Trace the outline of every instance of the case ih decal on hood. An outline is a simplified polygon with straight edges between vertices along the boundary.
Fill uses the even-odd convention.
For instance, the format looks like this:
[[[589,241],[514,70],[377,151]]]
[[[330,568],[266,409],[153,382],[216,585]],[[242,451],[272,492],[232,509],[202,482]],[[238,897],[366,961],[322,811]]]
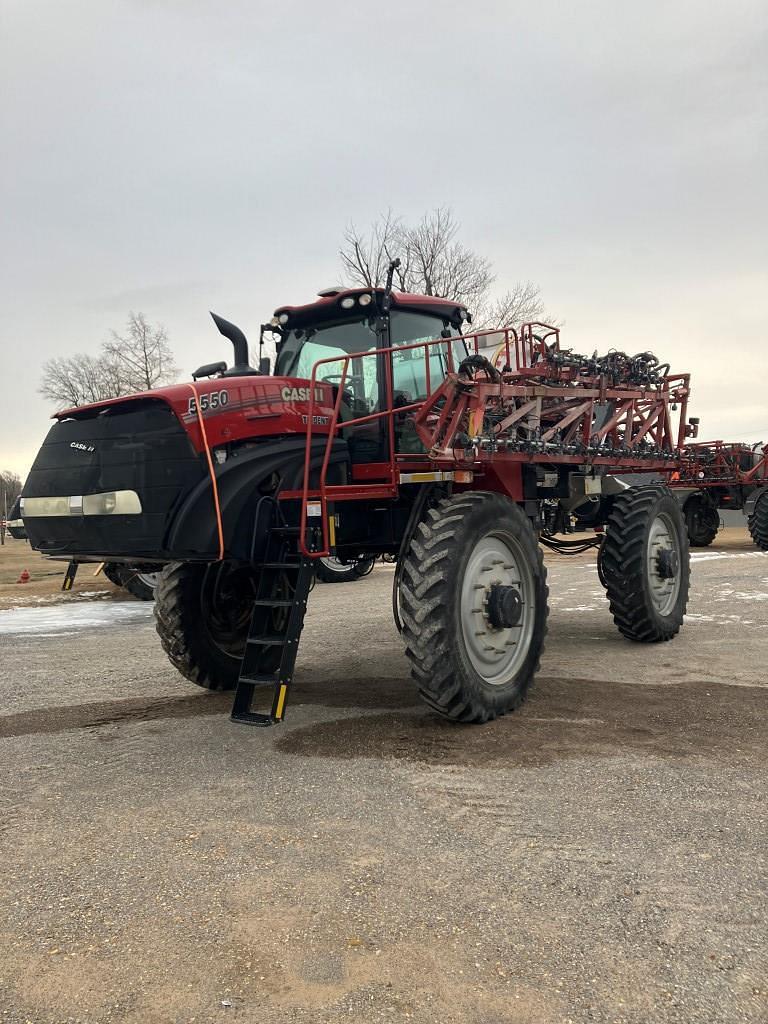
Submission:
[[[286,386],[281,389],[281,395],[284,401],[288,402],[295,401],[310,401],[310,387],[294,387]],[[322,387],[315,387],[315,400],[321,402],[325,396]]]

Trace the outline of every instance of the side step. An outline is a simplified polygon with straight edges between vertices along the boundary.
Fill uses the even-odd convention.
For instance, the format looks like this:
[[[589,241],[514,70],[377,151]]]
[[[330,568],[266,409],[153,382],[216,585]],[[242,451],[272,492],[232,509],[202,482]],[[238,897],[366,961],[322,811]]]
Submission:
[[[231,714],[232,721],[253,726],[267,727],[282,721],[289,690],[292,682],[300,637],[315,569],[314,562],[307,558],[297,558],[295,551],[285,550],[290,546],[282,536],[287,530],[275,530],[267,546],[267,558],[254,566],[259,570],[258,588]],[[269,714],[258,713],[251,710],[256,688],[268,687],[272,689],[272,706]]]

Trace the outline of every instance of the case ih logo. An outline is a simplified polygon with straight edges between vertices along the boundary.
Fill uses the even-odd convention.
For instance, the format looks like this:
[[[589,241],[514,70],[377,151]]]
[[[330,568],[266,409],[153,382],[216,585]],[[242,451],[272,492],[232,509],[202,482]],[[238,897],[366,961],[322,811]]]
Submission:
[[[310,387],[290,387],[286,386],[281,389],[281,396],[284,402],[297,401],[310,401]],[[315,388],[315,401],[322,401],[324,397],[323,390],[319,388]]]
[[[70,448],[74,449],[88,453],[92,453],[95,451],[95,447],[78,441],[74,441],[70,443]]]

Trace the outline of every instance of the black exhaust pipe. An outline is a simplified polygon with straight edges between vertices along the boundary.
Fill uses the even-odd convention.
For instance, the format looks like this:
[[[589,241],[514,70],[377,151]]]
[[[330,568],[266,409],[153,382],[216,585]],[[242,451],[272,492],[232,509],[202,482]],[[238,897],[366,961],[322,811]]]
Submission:
[[[259,375],[259,371],[249,365],[249,357],[248,342],[242,330],[232,323],[221,317],[211,311],[212,318],[220,333],[231,341],[234,351],[234,365],[224,373],[225,376],[248,375]]]

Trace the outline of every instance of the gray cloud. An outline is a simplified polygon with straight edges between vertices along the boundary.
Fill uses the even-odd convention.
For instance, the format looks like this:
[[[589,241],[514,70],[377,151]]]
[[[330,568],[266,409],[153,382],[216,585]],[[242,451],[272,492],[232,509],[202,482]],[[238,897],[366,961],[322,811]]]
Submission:
[[[524,277],[541,284],[547,304],[565,321],[568,342],[578,348],[651,346],[694,377],[694,408],[707,435],[768,434],[768,406],[761,389],[768,370],[766,236],[767,16],[760,2],[614,4],[476,2],[471,7],[395,0],[387,5],[292,2],[77,2],[63,7],[7,3],[0,43],[2,238],[2,421],[0,463],[25,470],[46,428],[47,408],[35,393],[42,359],[80,349],[91,349],[135,307],[167,325],[180,364],[187,369],[224,353],[206,314],[214,307],[252,332],[279,302],[304,300],[337,276],[336,248],[347,221],[364,223],[389,206],[412,216],[438,204],[453,204],[467,241],[495,261],[499,285]]]

